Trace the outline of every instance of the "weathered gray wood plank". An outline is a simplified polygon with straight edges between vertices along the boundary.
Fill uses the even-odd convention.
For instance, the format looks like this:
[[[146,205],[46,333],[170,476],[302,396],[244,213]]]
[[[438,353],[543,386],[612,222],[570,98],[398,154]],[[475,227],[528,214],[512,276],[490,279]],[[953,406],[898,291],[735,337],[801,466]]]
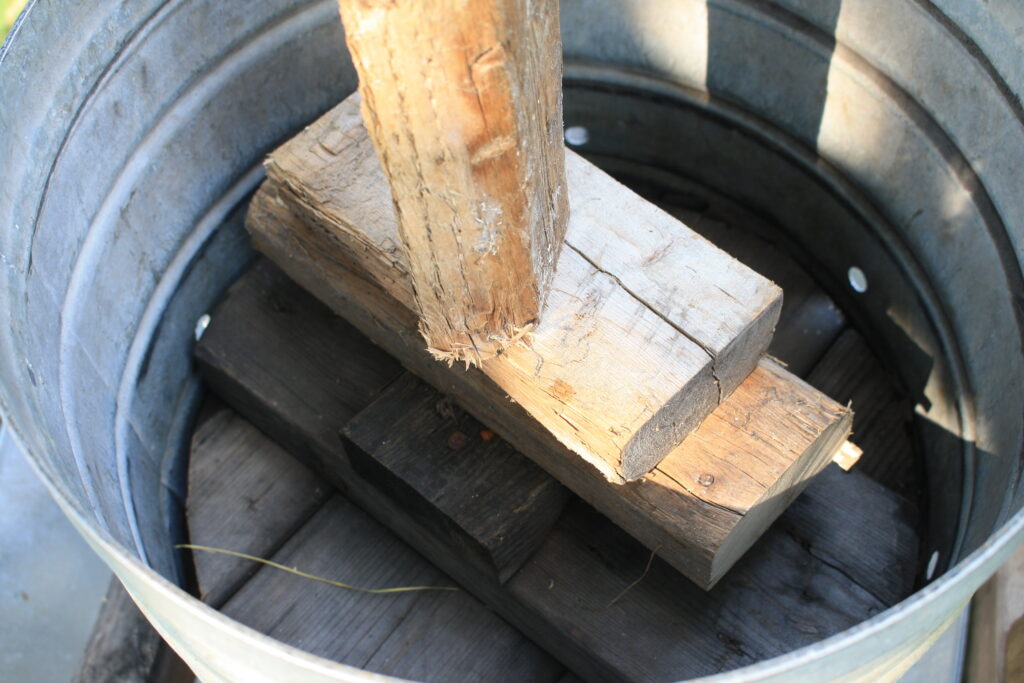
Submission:
[[[389,675],[433,681],[471,680],[538,681],[557,680],[563,668],[465,591],[429,591],[376,595],[342,589],[263,567],[227,603],[222,611],[236,620],[291,645],[343,663]],[[315,575],[364,587],[452,586],[452,580],[338,494],[272,557],[274,561]]]
[[[913,592],[919,553],[919,541],[917,530],[919,511],[911,502],[859,471],[859,464],[847,473],[834,464],[826,468],[791,506],[792,514],[781,516],[778,526],[800,541],[806,543],[813,554],[831,566],[838,567],[854,581],[887,605],[895,604]],[[834,516],[852,513],[856,516],[852,519],[845,521]]]
[[[790,535],[772,528],[710,593],[699,590],[656,557],[647,568],[651,553],[582,502],[569,509],[546,544],[507,585],[517,601],[533,610],[533,619],[572,634],[575,647],[590,654],[574,663],[575,672],[587,680],[607,678],[609,668],[622,680],[641,681],[677,680],[725,671],[788,652],[850,627],[883,609],[884,605],[836,569],[817,560]],[[555,642],[550,636],[542,642]]]
[[[282,277],[273,265],[260,261],[232,286],[212,316],[212,321],[195,351],[206,382],[246,418],[265,427],[273,423],[275,438],[294,456],[323,473],[348,466],[346,461],[335,458],[338,424],[369,404],[375,396],[402,372],[400,365],[337,316],[324,315],[326,308],[294,283]],[[275,396],[271,403],[256,396],[231,390],[240,377],[263,376],[257,391]],[[297,434],[316,434],[315,448],[304,438],[297,438]],[[330,478],[335,487],[341,485],[342,477]],[[323,372],[332,380],[321,381]]]
[[[496,677],[500,680],[555,680],[563,668],[464,592],[408,594],[412,601],[349,592],[293,576],[244,560],[195,550],[197,580],[214,596],[226,599],[223,611],[261,630],[310,651],[372,670],[427,680],[452,680]],[[274,559],[328,576],[339,561],[335,578],[356,583],[398,585],[425,583],[450,586],[453,582],[324,484],[319,478],[251,424],[225,408],[202,423],[193,441],[190,469],[189,527],[193,542]],[[350,632],[331,631],[332,619],[351,625]],[[264,593],[286,598],[267,602]],[[363,632],[354,626],[363,619]]]
[[[451,538],[452,552],[464,554],[466,559],[505,582],[540,545],[560,515],[568,494],[560,484],[452,402],[446,400],[426,384],[407,373],[344,427],[346,450],[358,474],[386,494],[424,524],[433,527],[439,537]]]
[[[503,615],[589,680],[666,680],[733,668],[787,651],[848,627],[884,608],[885,604],[828,562],[835,548],[834,527],[866,501],[855,496],[828,510],[808,508],[807,512],[824,517],[823,527],[811,525],[801,539],[771,528],[750,553],[755,559],[741,561],[710,594],[702,591],[588,506],[574,502],[530,561],[502,587],[495,586],[458,553],[433,557]],[[417,457],[446,447],[450,421],[433,408],[441,395],[425,396],[403,390],[365,411],[375,415],[360,426],[360,438],[348,451],[353,458],[358,447],[407,450],[406,457]],[[879,540],[882,562],[903,550],[884,537]],[[409,439],[394,438],[398,422],[412,426]],[[787,523],[803,529],[807,520],[791,515]],[[495,454],[483,452],[477,456],[483,461]],[[874,493],[894,497],[879,487]]]
[[[332,488],[274,444],[231,410],[221,409],[200,425],[193,437],[186,511],[191,543],[221,548],[262,557],[271,555],[316,512],[333,492]],[[201,600],[219,607],[256,571],[256,564],[228,555],[196,551],[193,555]]]

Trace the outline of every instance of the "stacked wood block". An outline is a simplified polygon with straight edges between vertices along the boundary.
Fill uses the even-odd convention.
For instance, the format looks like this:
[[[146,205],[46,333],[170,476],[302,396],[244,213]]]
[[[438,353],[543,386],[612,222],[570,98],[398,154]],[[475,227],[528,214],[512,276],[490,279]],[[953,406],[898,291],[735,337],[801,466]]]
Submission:
[[[769,343],[781,306],[781,290],[574,154],[566,156],[571,215],[564,248],[540,324],[532,331],[530,345],[514,345],[481,366],[482,372],[559,441],[615,483],[636,479],[652,469],[753,371]],[[403,250],[388,185],[360,119],[358,96],[351,97],[271,156],[267,166],[269,181],[254,200],[249,223],[257,247],[274,257],[281,250],[272,241],[287,240],[307,251],[317,270],[337,288],[352,287],[365,280],[405,310],[417,312],[413,271]]]
[[[189,521],[192,542],[254,554],[325,577],[369,586],[459,585],[503,617],[497,620],[466,594],[361,595],[323,586],[236,558],[196,553],[197,573],[203,597],[243,623],[306,650],[378,672],[430,680],[500,677],[504,680],[558,680],[559,666],[542,648],[587,680],[668,681],[718,672],[773,657],[851,627],[904,597],[913,585],[914,524],[898,497],[862,474],[829,467],[712,592],[705,592],[585,503],[558,493],[558,484],[526,466],[498,435],[462,412],[459,406],[417,379],[265,261],[232,286],[196,351],[210,388],[263,431],[225,410],[196,431],[190,468]],[[459,513],[491,504],[522,518],[503,522],[521,529],[514,553],[494,552],[504,571],[479,550],[504,544],[499,527]],[[347,501],[358,504],[448,575],[432,569]],[[459,488],[451,482],[484,482],[508,478],[501,494],[486,501],[488,486]],[[313,466],[322,476],[298,466],[288,453]],[[508,479],[509,465],[521,475]]]
[[[782,303],[777,288],[575,155],[567,155],[571,220],[544,317],[533,332],[532,347],[512,346],[477,369],[450,369],[424,353],[409,267],[404,258],[388,187],[358,114],[358,101],[350,98],[272,155],[265,184],[254,198],[247,223],[257,247],[299,282],[417,374],[461,403],[470,413],[701,586],[712,587],[835,452],[849,432],[850,412],[762,357]]]

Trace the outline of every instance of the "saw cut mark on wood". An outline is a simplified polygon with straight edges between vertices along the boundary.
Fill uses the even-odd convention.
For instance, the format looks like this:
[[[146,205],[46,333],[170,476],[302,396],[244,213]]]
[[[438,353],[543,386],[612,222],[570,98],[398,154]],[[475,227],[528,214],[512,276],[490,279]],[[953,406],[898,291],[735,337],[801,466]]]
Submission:
[[[562,142],[561,53],[558,3],[517,0],[472,3],[461,0],[403,0],[390,3],[357,1],[339,3],[349,51],[359,76],[363,115],[381,163],[387,173],[420,320],[420,330],[435,358],[478,365],[524,337],[536,324],[553,275],[565,232],[568,212]]]
[[[517,345],[482,365],[483,372],[567,446],[615,484],[634,479],[649,471],[752,371],[769,343],[781,306],[781,290],[571,152],[567,154],[572,212],[564,249],[540,325],[533,331],[531,348]],[[351,97],[271,155],[267,163],[269,181],[255,202],[255,210],[292,212],[309,225],[304,247],[321,266],[349,272],[377,285],[411,312],[416,310],[412,271],[401,248],[386,181],[359,118],[357,98]]]

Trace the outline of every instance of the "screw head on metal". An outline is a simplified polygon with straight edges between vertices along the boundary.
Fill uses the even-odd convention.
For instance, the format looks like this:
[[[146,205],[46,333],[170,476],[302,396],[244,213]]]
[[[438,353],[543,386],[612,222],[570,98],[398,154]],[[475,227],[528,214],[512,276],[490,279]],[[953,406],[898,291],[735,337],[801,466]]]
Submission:
[[[589,140],[589,132],[584,126],[571,126],[566,128],[564,133],[565,141],[572,146],[580,146],[586,144]]]

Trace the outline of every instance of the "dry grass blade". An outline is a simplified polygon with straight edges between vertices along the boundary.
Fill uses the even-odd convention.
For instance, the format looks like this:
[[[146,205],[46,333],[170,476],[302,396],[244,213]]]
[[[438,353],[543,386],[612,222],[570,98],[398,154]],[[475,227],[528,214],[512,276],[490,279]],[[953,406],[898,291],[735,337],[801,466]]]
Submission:
[[[391,594],[422,591],[458,591],[459,588],[452,586],[412,586],[385,588],[366,588],[328,579],[304,572],[296,568],[283,565],[274,561],[239,552],[213,547],[190,544],[177,544],[175,548],[195,550],[223,554],[263,564],[282,571],[301,577],[345,589],[370,594]]]

